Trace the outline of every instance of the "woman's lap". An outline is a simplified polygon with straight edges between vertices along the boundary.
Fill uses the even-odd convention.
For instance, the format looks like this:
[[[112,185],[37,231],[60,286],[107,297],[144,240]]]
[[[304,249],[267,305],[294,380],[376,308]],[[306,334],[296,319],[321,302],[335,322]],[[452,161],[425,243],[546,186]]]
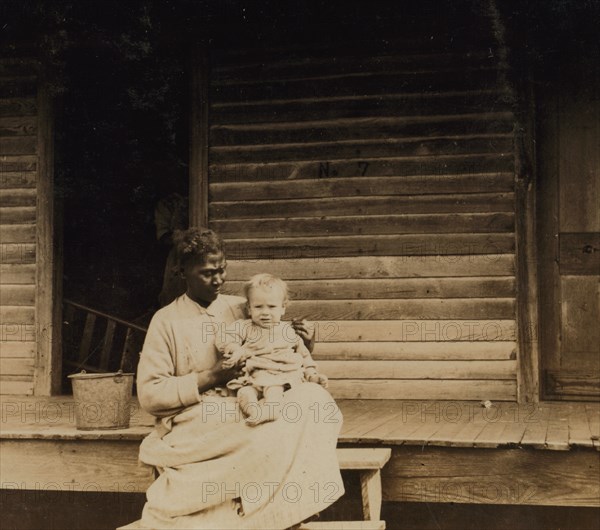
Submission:
[[[167,527],[197,527],[224,528],[234,523],[240,528],[283,527],[289,526],[323,509],[343,493],[335,451],[342,416],[330,395],[318,385],[306,383],[288,390],[285,394],[281,419],[254,427],[247,427],[234,399],[211,397],[176,417],[171,431],[162,438],[152,434],[143,442],[140,453],[141,460],[164,469],[164,473],[148,490],[148,502],[144,511],[144,518]],[[231,505],[234,498],[241,498],[245,516],[239,517]]]

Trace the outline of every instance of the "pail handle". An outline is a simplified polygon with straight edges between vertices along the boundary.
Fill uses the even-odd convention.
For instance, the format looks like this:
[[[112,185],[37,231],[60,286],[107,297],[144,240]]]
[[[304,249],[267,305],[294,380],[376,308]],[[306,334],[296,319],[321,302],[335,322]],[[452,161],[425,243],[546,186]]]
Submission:
[[[124,378],[122,370],[118,370],[118,371],[113,378],[114,383],[118,383],[119,384],[124,382]]]

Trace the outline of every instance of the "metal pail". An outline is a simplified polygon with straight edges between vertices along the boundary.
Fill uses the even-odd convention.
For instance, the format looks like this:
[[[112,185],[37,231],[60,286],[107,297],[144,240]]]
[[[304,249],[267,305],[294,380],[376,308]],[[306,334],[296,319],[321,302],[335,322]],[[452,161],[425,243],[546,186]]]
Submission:
[[[80,430],[111,429],[129,428],[130,412],[130,406],[134,373],[86,373],[82,371],[81,373],[68,375],[72,382],[73,392],[75,403],[75,418],[76,428]]]

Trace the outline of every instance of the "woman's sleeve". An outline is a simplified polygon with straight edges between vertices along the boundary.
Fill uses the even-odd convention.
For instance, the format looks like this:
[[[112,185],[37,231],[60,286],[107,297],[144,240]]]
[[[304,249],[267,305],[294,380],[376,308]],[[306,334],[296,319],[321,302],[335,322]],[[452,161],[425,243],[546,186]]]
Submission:
[[[312,357],[310,350],[307,348],[302,339],[298,336],[296,345],[297,349],[297,352],[301,353],[303,360],[303,368],[316,368],[317,365]]]
[[[198,403],[201,399],[197,384],[197,374],[193,372],[182,376],[175,376],[175,367],[173,362],[174,346],[170,339],[168,321],[163,320],[157,313],[150,324],[143,347],[138,367],[137,386],[138,399],[142,408],[154,416],[161,417],[169,416],[188,406]]]

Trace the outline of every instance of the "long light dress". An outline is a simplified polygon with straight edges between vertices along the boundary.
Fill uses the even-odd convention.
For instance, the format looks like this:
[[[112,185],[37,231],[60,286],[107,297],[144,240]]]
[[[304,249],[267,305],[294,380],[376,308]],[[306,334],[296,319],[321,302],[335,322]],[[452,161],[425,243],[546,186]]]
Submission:
[[[227,333],[227,326],[243,316],[244,298],[221,295],[206,309],[184,294],[156,313],[149,327],[139,364],[137,384],[140,403],[145,410],[157,417],[156,429],[142,441],[139,460],[160,470],[160,475],[148,490],[140,525],[146,528],[211,529],[283,529],[298,523],[324,509],[341,496],[344,491],[335,450],[342,421],[341,414],[330,394],[320,386],[309,382],[297,385],[285,393],[281,419],[256,426],[247,425],[234,397],[214,390],[199,394],[194,372],[210,368],[219,356],[214,342],[218,334]]]

